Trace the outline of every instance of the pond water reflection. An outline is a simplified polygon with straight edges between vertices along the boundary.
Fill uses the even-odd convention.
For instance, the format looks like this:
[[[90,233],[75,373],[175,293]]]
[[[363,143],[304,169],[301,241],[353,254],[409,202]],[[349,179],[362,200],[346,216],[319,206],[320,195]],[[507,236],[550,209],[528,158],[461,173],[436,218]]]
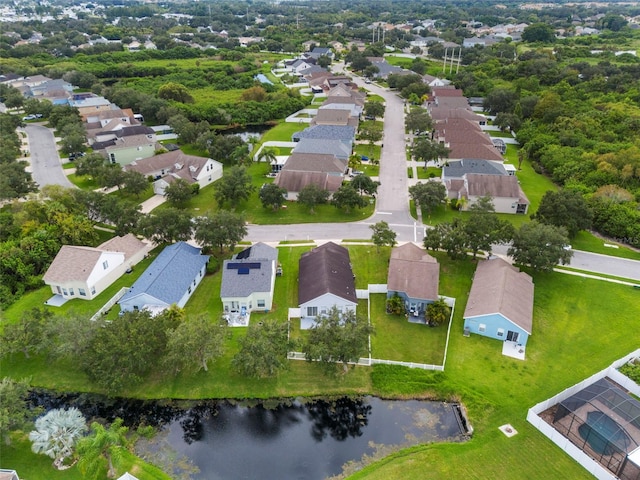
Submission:
[[[76,406],[88,417],[96,416],[110,420],[120,416],[130,425],[141,423],[165,428],[164,438],[175,452],[188,458],[201,471],[192,477],[199,480],[254,479],[320,479],[341,473],[344,463],[360,460],[365,455],[372,455],[378,446],[406,446],[427,442],[460,441],[466,438],[459,407],[454,404],[423,401],[387,401],[372,397],[327,399],[310,401],[284,400],[279,403],[209,401],[187,404],[183,402],[149,402],[105,399],[93,396],[66,396],[62,398],[41,395],[34,397],[34,402],[49,408]]]

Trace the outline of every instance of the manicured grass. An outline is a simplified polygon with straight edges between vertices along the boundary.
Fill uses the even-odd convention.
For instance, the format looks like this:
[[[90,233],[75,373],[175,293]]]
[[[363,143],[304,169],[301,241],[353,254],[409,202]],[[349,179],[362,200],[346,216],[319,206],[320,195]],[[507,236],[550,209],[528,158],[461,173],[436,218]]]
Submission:
[[[67,178],[75,185],[79,188],[83,190],[95,190],[100,188],[100,186],[96,180],[89,176],[84,175],[80,176],[73,174],[67,175]]]
[[[446,397],[455,392],[468,409],[475,432],[471,441],[461,444],[439,444],[424,446],[401,452],[363,470],[349,478],[385,479],[390,478],[423,479],[450,478],[486,479],[491,478],[529,478],[536,479],[557,478],[588,479],[590,475],[525,421],[526,412],[529,407],[596,372],[637,347],[637,337],[630,334],[640,313],[637,292],[627,286],[556,273],[534,275],[535,291],[533,334],[527,345],[527,358],[524,362],[501,356],[501,342],[474,335],[466,339],[461,333],[463,321],[461,314],[455,314],[446,369],[443,374],[409,371],[395,379],[394,373],[403,370],[398,367],[376,366],[373,373],[374,388],[382,387],[387,392],[397,380],[399,389],[422,382]],[[511,439],[506,438],[496,427],[510,422],[519,433]],[[458,296],[457,305],[460,310],[466,301]],[[457,284],[463,288],[463,282],[458,277]],[[443,275],[450,279],[454,275]]]
[[[54,479],[73,480],[85,478],[75,465],[66,470],[60,471],[52,467],[52,459],[45,455],[36,454],[31,451],[31,444],[26,433],[22,435],[14,434],[10,445],[2,445],[2,466],[16,470],[21,477],[30,480],[47,480]],[[122,475],[127,471],[140,480],[169,480],[170,477],[154,466],[145,462],[129,452],[125,452],[116,464],[117,475]]]
[[[505,138],[514,138],[512,134],[509,132],[505,132],[497,130],[489,130],[485,132],[488,134],[492,137]]]
[[[442,169],[434,167],[428,167],[425,170],[422,166],[418,166],[417,169],[418,179],[440,178],[442,174]]]
[[[587,251],[612,256],[637,260],[640,260],[640,252],[631,249],[622,244],[609,240],[604,240],[586,231],[581,231],[571,240],[573,249]],[[606,247],[605,244],[613,245],[617,245],[619,248]]]
[[[305,123],[295,123],[282,121],[263,134],[261,138],[261,142],[274,141],[292,141],[292,135],[297,132],[301,131],[308,127],[309,125]]]
[[[43,307],[55,315],[65,315],[72,312],[81,315],[91,316],[97,311],[116,293],[124,286],[131,286],[147,267],[159,252],[162,248],[156,248],[150,252],[149,256],[136,265],[131,273],[123,275],[104,291],[92,300],[73,299],[68,301],[60,307],[49,307],[44,305],[44,302],[50,298],[53,294],[49,286],[44,286],[38,289],[25,294],[3,312],[3,316],[6,321],[17,321],[25,311],[29,311],[34,308],[38,308]],[[111,309],[114,311],[118,309]]]
[[[378,145],[372,145],[365,143],[357,143],[354,149],[354,153],[358,155],[364,155],[370,158],[374,158],[375,159],[380,160],[381,156],[381,147]]]

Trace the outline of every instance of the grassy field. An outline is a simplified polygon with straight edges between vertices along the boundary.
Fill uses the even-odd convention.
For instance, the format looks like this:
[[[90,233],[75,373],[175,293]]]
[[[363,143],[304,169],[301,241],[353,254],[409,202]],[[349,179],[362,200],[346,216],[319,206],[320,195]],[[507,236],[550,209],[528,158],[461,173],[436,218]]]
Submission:
[[[500,356],[501,342],[477,336],[466,338],[461,335],[463,320],[459,314],[455,314],[447,366],[444,374],[411,371],[401,376],[396,369],[377,367],[374,371],[374,388],[384,384],[383,392],[413,385],[429,385],[442,395],[456,394],[468,408],[475,432],[471,441],[461,444],[439,444],[417,447],[391,456],[349,477],[355,479],[386,479],[390,478],[419,479],[462,478],[468,479],[521,478],[539,479],[558,478],[587,479],[592,477],[525,421],[526,412],[529,407],[594,373],[639,346],[637,337],[629,334],[640,311],[637,293],[631,287],[555,273],[534,275],[536,291],[533,334],[527,345],[527,360],[523,362]],[[510,439],[506,437],[496,428],[510,422],[519,433]],[[599,292],[597,297],[591,294],[593,290]]]

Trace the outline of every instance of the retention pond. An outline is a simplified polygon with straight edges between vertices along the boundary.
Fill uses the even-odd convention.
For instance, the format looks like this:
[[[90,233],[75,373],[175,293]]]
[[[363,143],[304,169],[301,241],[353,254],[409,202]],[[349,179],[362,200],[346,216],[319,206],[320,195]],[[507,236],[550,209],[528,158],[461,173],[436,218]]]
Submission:
[[[382,400],[374,397],[303,400],[237,401],[213,401],[191,402],[163,401],[151,402],[78,395],[55,396],[48,393],[34,392],[31,400],[47,409],[77,406],[88,419],[101,418],[110,421],[117,417],[123,418],[128,425],[151,425],[161,429],[161,434],[147,448],[150,453],[169,446],[178,458],[188,459],[200,471],[190,476],[198,480],[255,479],[292,479],[319,480],[342,473],[344,466],[386,454],[396,449],[420,443],[462,441],[467,438],[467,425],[459,405],[444,402]]]

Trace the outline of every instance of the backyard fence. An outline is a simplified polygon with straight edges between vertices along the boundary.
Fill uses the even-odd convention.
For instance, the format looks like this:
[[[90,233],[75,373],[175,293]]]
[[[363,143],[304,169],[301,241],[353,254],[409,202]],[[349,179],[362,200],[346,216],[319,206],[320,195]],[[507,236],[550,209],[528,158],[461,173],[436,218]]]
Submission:
[[[90,320],[93,321],[97,320],[101,316],[107,313],[119,300],[129,289],[129,287],[123,287],[109,300],[105,303],[106,304],[92,316]]]

